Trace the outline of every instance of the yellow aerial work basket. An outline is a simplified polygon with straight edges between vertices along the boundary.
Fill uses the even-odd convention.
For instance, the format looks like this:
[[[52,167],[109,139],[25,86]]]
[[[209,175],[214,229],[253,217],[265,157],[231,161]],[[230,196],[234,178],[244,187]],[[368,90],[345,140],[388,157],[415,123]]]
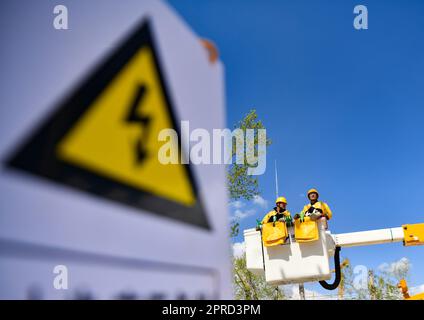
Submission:
[[[312,221],[309,217],[305,217],[304,222],[300,222],[300,219],[295,220],[295,238],[298,243],[307,242],[315,241],[319,239],[319,236],[318,225],[316,221]]]
[[[272,222],[266,223],[262,225],[262,237],[264,246],[270,247],[271,246],[279,245],[284,244],[285,241],[288,235],[287,228],[285,222],[278,221],[274,223]]]

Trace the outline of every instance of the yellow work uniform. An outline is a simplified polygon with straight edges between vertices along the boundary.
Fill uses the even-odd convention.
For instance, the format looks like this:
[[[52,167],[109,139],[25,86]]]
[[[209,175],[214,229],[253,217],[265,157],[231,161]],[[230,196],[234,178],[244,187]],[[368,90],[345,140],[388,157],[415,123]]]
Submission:
[[[322,210],[322,214],[329,220],[331,219],[332,215],[332,213],[329,207],[326,203],[321,201],[317,201],[315,204],[311,205],[310,203],[304,206],[302,212],[306,214],[311,206],[315,207],[314,208]]]
[[[283,215],[286,217],[287,217],[291,216],[290,212],[287,210],[281,213],[276,212],[278,211],[272,210],[264,216],[261,223],[264,224],[269,222],[269,221],[272,217],[273,216],[278,214]]]

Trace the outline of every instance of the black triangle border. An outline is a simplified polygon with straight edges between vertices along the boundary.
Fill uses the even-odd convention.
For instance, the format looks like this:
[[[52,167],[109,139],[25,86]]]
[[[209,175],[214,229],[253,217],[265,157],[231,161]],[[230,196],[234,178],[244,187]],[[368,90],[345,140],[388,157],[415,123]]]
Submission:
[[[182,164],[185,168],[191,183],[196,202],[193,207],[184,206],[179,203],[172,201],[110,179],[70,164],[58,159],[55,154],[56,146],[103,90],[139,49],[147,43],[153,52],[153,57],[157,72],[174,128],[177,132],[180,143],[181,141],[179,126],[174,113],[174,108],[168,92],[152,32],[149,19],[143,19],[133,32],[101,63],[89,75],[76,90],[54,109],[53,113],[42,123],[6,161],[6,167],[16,169],[63,184],[82,191],[126,205],[181,222],[193,225],[208,230],[212,230],[207,218],[206,212],[199,196],[196,180],[189,164]],[[172,181],[165,181],[162,183],[172,183]]]

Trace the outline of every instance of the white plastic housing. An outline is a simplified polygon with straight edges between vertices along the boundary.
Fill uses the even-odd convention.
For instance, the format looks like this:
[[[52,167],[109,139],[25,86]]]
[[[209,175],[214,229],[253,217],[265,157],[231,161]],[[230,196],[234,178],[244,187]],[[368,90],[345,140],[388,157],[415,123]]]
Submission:
[[[333,252],[334,246],[331,236],[327,235],[325,228],[325,221],[318,221],[320,236],[319,240],[307,243],[298,243],[293,241],[287,244],[270,247],[263,246],[263,256],[266,282],[270,284],[277,285],[327,280],[331,278],[331,273],[329,259],[329,250]],[[244,231],[246,247],[246,261],[248,270],[257,273],[263,263],[261,254],[262,244],[260,233],[252,229]],[[289,230],[289,233],[293,234],[293,230]]]
[[[256,231],[255,229],[248,229],[244,231],[245,244],[246,248],[246,265],[247,269],[253,273],[258,274],[264,274],[263,253],[261,235],[260,231]]]

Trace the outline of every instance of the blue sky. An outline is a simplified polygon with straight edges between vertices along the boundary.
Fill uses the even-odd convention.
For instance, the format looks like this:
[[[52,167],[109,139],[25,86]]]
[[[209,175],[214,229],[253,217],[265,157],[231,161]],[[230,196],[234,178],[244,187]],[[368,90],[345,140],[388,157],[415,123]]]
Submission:
[[[229,127],[254,107],[267,128],[267,134],[274,141],[267,153],[267,170],[260,180],[261,195],[270,204],[266,208],[259,205],[249,205],[250,215],[241,220],[241,229],[249,228],[271,208],[275,195],[273,161],[278,161],[279,186],[281,193],[288,198],[290,211],[299,212],[306,200],[304,195],[310,186],[320,190],[321,199],[329,204],[334,215],[330,225],[333,233],[349,232],[399,226],[406,223],[424,222],[423,192],[424,170],[422,166],[424,157],[422,123],[424,116],[424,44],[422,40],[424,35],[424,1],[266,1],[234,0],[194,1],[173,0],[168,1],[199,35],[211,39],[216,43],[226,70],[227,122]],[[364,265],[376,269],[381,263],[396,261],[405,256],[412,264],[411,286],[424,284],[424,247],[404,248],[401,243],[392,244],[344,249],[341,254],[350,258],[352,265]],[[357,31],[353,27],[353,7],[358,4],[367,5],[369,17],[368,30]],[[241,234],[235,241],[242,241]],[[319,287],[308,285],[314,290]]]

